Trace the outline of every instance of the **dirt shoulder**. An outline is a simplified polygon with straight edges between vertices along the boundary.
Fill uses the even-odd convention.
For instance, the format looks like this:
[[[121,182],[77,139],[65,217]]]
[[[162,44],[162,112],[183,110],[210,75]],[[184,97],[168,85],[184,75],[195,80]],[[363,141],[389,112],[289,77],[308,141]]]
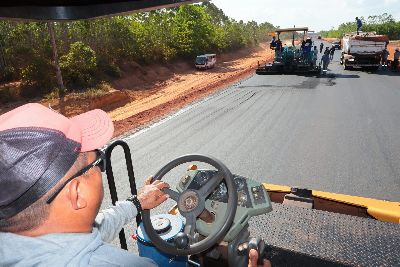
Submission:
[[[338,38],[322,38],[323,41],[330,42],[331,43],[336,41],[340,41],[340,39]]]
[[[193,65],[189,65],[181,63],[180,69],[169,78],[157,84],[147,92],[143,90],[132,90],[128,89],[130,97],[135,99],[125,105],[108,112],[115,122],[116,130],[116,136],[158,119],[218,90],[226,87],[254,73],[257,64],[262,62],[271,61],[273,57],[272,53],[266,46],[262,45],[250,50],[241,50],[235,53],[222,55],[218,57],[217,66],[213,69],[205,71],[198,71],[194,70]]]
[[[149,123],[160,119],[199,99],[230,85],[253,74],[258,63],[272,62],[273,54],[267,45],[263,44],[255,47],[243,49],[229,53],[217,55],[217,67],[204,71],[195,70],[194,63],[185,61],[178,61],[170,63],[141,66],[135,63],[131,63],[121,66],[122,77],[111,82],[108,92],[101,92],[94,95],[88,94],[73,94],[66,96],[64,104],[64,115],[73,116],[92,109],[99,108],[107,111],[114,122],[115,128],[115,136],[134,131]],[[55,109],[60,109],[58,100],[33,99],[29,102],[39,102],[46,106],[50,106]],[[0,114],[27,102],[21,101],[0,106]]]

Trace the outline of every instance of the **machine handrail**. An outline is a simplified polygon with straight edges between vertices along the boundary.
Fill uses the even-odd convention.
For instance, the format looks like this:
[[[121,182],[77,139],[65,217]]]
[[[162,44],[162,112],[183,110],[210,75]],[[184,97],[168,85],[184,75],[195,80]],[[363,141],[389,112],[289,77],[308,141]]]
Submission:
[[[112,202],[113,206],[118,200],[118,195],[115,183],[115,180],[112,167],[111,156],[113,151],[117,146],[121,146],[123,148],[125,156],[126,164],[127,169],[131,193],[133,195],[137,195],[137,191],[132,161],[130,149],[128,144],[124,141],[120,140],[116,140],[110,144],[107,148],[105,152],[108,163],[106,167],[106,173]],[[120,244],[121,244],[121,248],[127,250],[127,244],[124,229],[122,229],[119,234]],[[139,211],[136,217],[137,227],[141,223],[142,219]]]

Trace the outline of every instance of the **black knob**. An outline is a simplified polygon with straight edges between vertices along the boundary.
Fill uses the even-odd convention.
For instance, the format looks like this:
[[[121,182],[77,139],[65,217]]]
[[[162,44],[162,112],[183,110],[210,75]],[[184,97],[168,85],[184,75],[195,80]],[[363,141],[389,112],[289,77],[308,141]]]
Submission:
[[[175,238],[175,246],[179,249],[184,249],[188,247],[189,243],[189,239],[188,235],[182,232],[181,232],[177,234]]]

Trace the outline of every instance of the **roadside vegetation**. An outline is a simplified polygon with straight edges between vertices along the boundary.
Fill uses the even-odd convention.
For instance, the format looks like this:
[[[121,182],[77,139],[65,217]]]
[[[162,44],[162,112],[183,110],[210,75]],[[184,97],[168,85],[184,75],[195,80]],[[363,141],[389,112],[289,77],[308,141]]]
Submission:
[[[185,5],[178,8],[168,9],[130,15],[84,21],[48,23],[42,22],[34,22],[0,21],[0,81],[3,85],[8,82],[17,81],[18,86],[6,86],[0,87],[0,102],[6,102],[22,97],[46,96],[51,97],[58,96],[61,88],[62,93],[93,91],[97,88],[102,91],[105,87],[103,82],[120,77],[121,73],[119,65],[129,62],[136,62],[140,64],[163,63],[179,59],[193,60],[196,55],[204,53],[214,53],[232,51],[245,47],[254,46],[268,38],[266,34],[275,27],[269,23],[263,23],[236,21],[226,16],[223,11],[211,3],[205,3],[201,5]],[[52,31],[56,45],[57,51],[52,43]],[[62,77],[57,74],[57,69],[61,71]]]
[[[364,32],[377,32],[377,34],[388,35],[389,39],[394,40],[400,40],[400,21],[396,21],[391,14],[385,13],[381,15],[369,16],[367,18],[363,17],[360,17],[363,23],[362,30]],[[321,36],[329,38],[341,38],[346,33],[355,32],[357,27],[355,21],[343,23],[337,28],[332,29],[328,31],[322,31]]]

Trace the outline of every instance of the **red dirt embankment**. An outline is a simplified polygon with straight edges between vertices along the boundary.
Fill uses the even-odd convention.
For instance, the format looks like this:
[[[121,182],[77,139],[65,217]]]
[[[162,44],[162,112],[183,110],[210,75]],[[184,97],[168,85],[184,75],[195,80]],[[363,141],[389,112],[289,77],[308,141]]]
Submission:
[[[336,38],[322,38],[323,41],[331,42],[331,43],[336,41],[340,41],[340,39]]]
[[[258,63],[264,63],[273,59],[273,53],[265,44],[256,47],[244,49],[225,54],[217,55],[217,66],[211,70],[201,71],[194,70],[194,62],[179,61],[171,63],[142,66],[135,63],[127,63],[121,67],[122,77],[112,82],[109,92],[94,96],[79,94],[67,95],[65,99],[63,113],[68,116],[73,116],[98,107],[108,112],[114,122],[115,128],[115,137],[128,132],[155,120],[159,119],[211,93],[228,86],[254,73]],[[32,101],[58,109],[58,100],[47,100],[33,99]],[[10,103],[0,106],[0,114],[25,103],[22,101],[17,103]]]
[[[263,45],[250,50],[252,51],[241,50],[234,53],[219,56],[217,60],[217,66],[213,69],[205,71],[195,71],[193,64],[179,62],[175,66],[171,66],[173,73],[162,68],[156,68],[146,73],[154,77],[148,82],[152,82],[163,75],[160,71],[164,71],[164,75],[171,75],[166,79],[157,82],[149,87],[149,83],[139,81],[139,86],[137,83],[138,75],[133,76],[134,81],[130,82],[131,77],[125,77],[115,83],[115,86],[127,86],[120,88],[128,91],[130,96],[134,100],[127,104],[108,113],[115,122],[116,130],[116,135],[118,135],[154,120],[158,119],[191,103],[198,99],[207,95],[217,90],[230,85],[254,73],[256,67],[258,62],[263,62],[272,60],[273,53]]]

